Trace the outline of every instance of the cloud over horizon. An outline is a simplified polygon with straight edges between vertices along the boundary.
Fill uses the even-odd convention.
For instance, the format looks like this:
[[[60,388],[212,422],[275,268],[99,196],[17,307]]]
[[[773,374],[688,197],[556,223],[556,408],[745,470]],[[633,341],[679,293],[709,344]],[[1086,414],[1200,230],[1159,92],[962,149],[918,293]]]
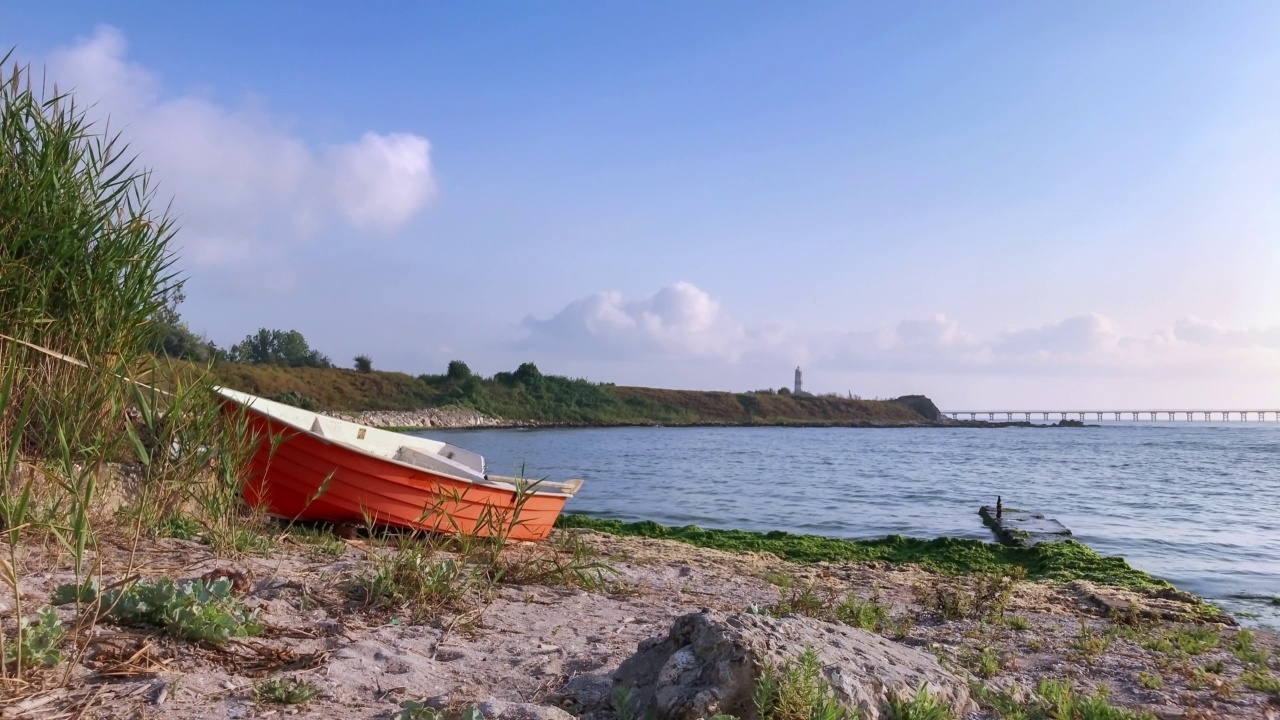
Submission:
[[[1110,317],[1094,312],[1039,326],[1011,329],[981,337],[944,314],[904,319],[885,327],[862,330],[842,328],[819,330],[782,325],[751,325],[738,321],[719,301],[692,283],[679,281],[641,298],[628,298],[619,292],[599,292],[571,303],[547,319],[525,318],[518,346],[549,354],[606,360],[650,358],[692,360],[738,366],[793,364],[834,372],[933,373],[1122,377],[1143,374],[1174,375],[1218,369],[1227,361],[1240,372],[1273,370],[1280,354],[1280,328],[1229,329],[1192,318],[1179,319],[1173,327],[1148,334],[1131,333]]]
[[[289,245],[309,239],[336,221],[357,232],[384,234],[399,230],[416,216],[437,195],[429,140],[416,134],[366,132],[358,140],[330,145],[310,143],[279,119],[249,101],[232,108],[196,94],[167,92],[158,73],[128,59],[128,44],[122,32],[109,25],[99,25],[93,33],[53,52],[47,61],[49,79],[62,91],[73,90],[78,102],[91,106],[91,118],[108,119],[111,133],[119,131],[145,167],[155,170],[161,207],[174,197],[174,211],[181,229],[178,240],[186,260],[198,265],[256,264],[287,251]]]

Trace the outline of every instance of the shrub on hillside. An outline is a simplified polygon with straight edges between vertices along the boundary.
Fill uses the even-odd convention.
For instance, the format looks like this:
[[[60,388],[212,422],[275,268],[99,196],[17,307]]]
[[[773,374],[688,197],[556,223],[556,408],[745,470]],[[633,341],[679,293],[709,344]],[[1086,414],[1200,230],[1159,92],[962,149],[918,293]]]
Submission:
[[[370,357],[364,354],[355,356],[354,361],[355,368],[358,372],[367,373],[372,372],[372,361]]]
[[[246,336],[244,340],[232,346],[228,352],[228,358],[231,362],[260,365],[277,365],[287,367],[307,367],[328,368],[333,367],[329,358],[311,348],[303,335],[295,330],[284,331],[262,328],[255,334]]]
[[[458,360],[451,360],[448,365],[446,375],[449,380],[458,381],[462,381],[472,377],[472,372],[465,362]]]
[[[290,390],[285,392],[276,394],[271,396],[267,399],[278,402],[309,411],[315,412],[321,409],[318,403],[312,397]]]

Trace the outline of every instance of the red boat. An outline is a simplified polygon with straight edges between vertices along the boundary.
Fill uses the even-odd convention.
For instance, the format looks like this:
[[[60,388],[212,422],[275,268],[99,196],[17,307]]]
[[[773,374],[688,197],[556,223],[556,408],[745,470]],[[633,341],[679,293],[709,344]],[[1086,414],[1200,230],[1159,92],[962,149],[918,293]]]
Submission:
[[[439,441],[364,426],[229,389],[217,388],[225,412],[245,415],[258,441],[243,494],[246,502],[282,519],[387,525],[476,536],[504,535],[512,539],[537,541],[547,537],[566,501],[581,488],[582,479],[562,482],[536,481],[487,474],[483,456]]]

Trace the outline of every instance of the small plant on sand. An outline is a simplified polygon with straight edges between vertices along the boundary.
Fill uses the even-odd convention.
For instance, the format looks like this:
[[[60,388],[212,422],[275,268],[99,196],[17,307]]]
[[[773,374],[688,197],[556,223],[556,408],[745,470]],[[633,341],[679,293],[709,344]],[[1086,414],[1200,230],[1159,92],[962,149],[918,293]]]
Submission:
[[[983,647],[979,650],[966,652],[962,657],[962,662],[977,676],[984,679],[990,679],[998,674],[1002,666],[1002,662],[998,651],[991,647]]]
[[[1080,629],[1076,637],[1072,640],[1071,648],[1084,662],[1090,663],[1110,647],[1111,640],[1107,635],[1098,633],[1081,620]]]
[[[66,602],[97,603],[106,620],[123,626],[148,626],[160,628],[174,638],[221,645],[233,638],[251,636],[261,632],[257,610],[247,610],[238,598],[231,595],[232,581],[224,578],[209,582],[198,580],[177,585],[172,579],[137,582],[125,588],[112,588],[99,594],[94,586],[60,585],[55,594],[55,601]]]
[[[865,602],[859,601],[854,594],[850,593],[839,604],[834,607],[832,614],[835,619],[845,624],[865,630],[874,632],[880,630],[885,624],[888,618],[889,612],[887,607],[879,602],[878,598],[874,596]]]
[[[1269,694],[1275,696],[1280,696],[1280,679],[1264,669],[1251,669],[1242,674],[1241,680],[1246,687],[1252,690]]]
[[[405,608],[422,618],[433,617],[447,610],[457,607],[474,589],[474,577],[468,573],[463,565],[453,558],[433,559],[431,552],[412,545],[406,545],[388,554],[372,556],[372,572],[355,577],[348,585],[349,592],[367,605],[387,609]]]
[[[1040,718],[1074,720],[1154,720],[1154,716],[1149,713],[1132,711],[1111,705],[1104,685],[1100,686],[1093,695],[1078,692],[1070,682],[1065,680],[1044,680],[1037,686],[1036,697],[1030,705],[1030,718]]]
[[[877,593],[866,601],[860,600],[852,591],[837,601],[837,595],[821,593],[814,584],[808,584],[800,587],[792,586],[778,603],[763,609],[762,613],[778,617],[800,615],[832,622],[837,622],[874,632],[898,629],[902,636],[909,635],[911,624],[907,623],[904,629],[900,623],[896,627],[889,619],[889,608],[880,602]]]
[[[830,599],[822,596],[814,584],[810,583],[800,586],[793,586],[787,589],[786,593],[775,605],[768,607],[768,613],[776,617],[784,617],[792,615],[799,615],[811,617],[823,617],[830,605]]]
[[[833,691],[824,675],[816,652],[811,648],[807,648],[794,662],[778,666],[764,664],[757,680],[753,700],[760,720],[855,720],[860,713],[843,705],[836,699]]]
[[[345,540],[334,533],[331,526],[323,524],[317,525],[295,525],[289,528],[284,537],[307,548],[316,554],[328,557],[340,557],[346,553],[348,546]]]
[[[905,613],[884,621],[881,627],[881,633],[895,640],[901,641],[909,637],[915,625],[915,616],[910,613]]]
[[[1176,628],[1162,632],[1147,638],[1141,644],[1146,649],[1180,658],[1184,658],[1203,654],[1218,647],[1220,639],[1217,631],[1210,627],[1196,626],[1187,628]]]
[[[1030,627],[1030,622],[1025,616],[1017,615],[1006,615],[1003,620],[1004,625],[1009,628],[1016,631],[1027,631]]]
[[[444,711],[429,706],[419,700],[405,700],[400,703],[400,711],[394,715],[394,720],[446,720],[447,715]]]
[[[952,720],[953,716],[949,709],[938,701],[929,691],[927,685],[921,685],[914,696],[901,696],[894,694],[888,698],[885,717],[889,720]]]
[[[614,690],[611,696],[611,706],[615,716],[616,720],[642,720],[635,706],[634,694],[632,689],[624,686],[618,686]]]
[[[982,573],[971,579],[958,578],[946,581],[940,580],[928,586],[915,586],[914,591],[917,602],[943,619],[949,621],[976,619],[987,621],[1000,621],[1003,617],[1016,585],[1026,578],[1026,570],[1015,567],[1006,572]]]
[[[47,606],[38,610],[35,621],[25,618],[20,621],[21,635],[21,643],[8,643],[4,646],[3,663],[6,667],[35,667],[40,666],[51,667],[61,662],[63,658],[58,648],[65,636],[66,632],[54,609]]]
[[[305,704],[320,694],[320,689],[312,683],[304,679],[286,679],[274,678],[259,683],[254,690],[255,698],[260,702],[266,702],[289,705],[296,705]]]
[[[532,546],[526,545],[504,551],[489,559],[490,565],[496,569],[489,573],[493,582],[501,581],[513,584],[533,584],[574,587],[590,590],[604,589],[609,585],[607,577],[617,575],[617,571],[608,563],[600,559],[594,549],[586,544],[579,533],[562,531],[555,533],[544,542]]]
[[[183,540],[194,540],[201,533],[201,525],[197,519],[182,513],[174,513],[161,520],[155,531],[159,537],[168,537]]]
[[[1143,688],[1155,690],[1163,686],[1163,677],[1158,673],[1139,672],[1137,677],[1138,683]]]
[[[1266,649],[1258,646],[1252,632],[1246,628],[1241,628],[1236,632],[1232,645],[1232,651],[1241,662],[1250,667],[1266,668],[1268,653]]]
[[[795,576],[788,573],[773,571],[765,573],[762,577],[765,581],[780,588],[786,589],[792,587],[795,583]]]

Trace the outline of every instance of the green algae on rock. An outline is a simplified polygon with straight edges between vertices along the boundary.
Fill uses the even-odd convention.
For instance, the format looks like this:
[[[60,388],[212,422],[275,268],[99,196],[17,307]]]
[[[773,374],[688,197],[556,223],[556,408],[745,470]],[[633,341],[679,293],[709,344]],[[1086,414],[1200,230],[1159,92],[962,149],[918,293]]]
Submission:
[[[1016,567],[1025,569],[1028,579],[1061,582],[1080,580],[1136,590],[1170,588],[1169,584],[1132,567],[1123,558],[1103,556],[1075,540],[1024,547],[1012,547],[976,540],[945,537],[927,540],[896,535],[870,540],[852,540],[774,531],[765,533],[739,530],[704,529],[697,526],[670,527],[651,521],[624,523],[620,521],[570,514],[559,517],[556,527],[589,529],[610,534],[675,540],[697,546],[733,552],[770,552],[784,559],[800,562],[883,562],[898,564],[915,564],[930,570],[951,575],[966,575],[1002,572]]]

